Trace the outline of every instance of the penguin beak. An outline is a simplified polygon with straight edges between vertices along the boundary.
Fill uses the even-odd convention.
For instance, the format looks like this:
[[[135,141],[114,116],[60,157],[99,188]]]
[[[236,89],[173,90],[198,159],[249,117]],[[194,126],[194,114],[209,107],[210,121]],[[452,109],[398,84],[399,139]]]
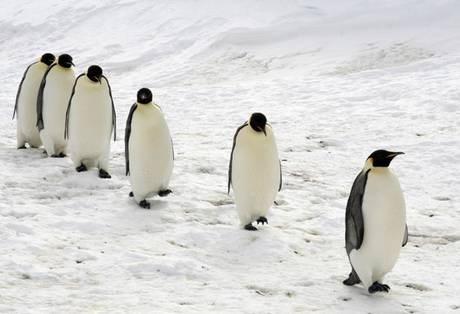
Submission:
[[[389,156],[388,154],[386,158],[388,158],[392,159],[397,156],[399,155],[406,154],[403,152],[393,152],[389,154]]]
[[[97,77],[98,82],[101,84],[102,84],[102,79],[101,81],[102,77]]]
[[[266,132],[265,126],[263,127],[259,127],[256,129],[260,132],[263,132],[265,136],[267,135]]]
[[[72,62],[69,63],[73,66],[74,66],[76,65]]]

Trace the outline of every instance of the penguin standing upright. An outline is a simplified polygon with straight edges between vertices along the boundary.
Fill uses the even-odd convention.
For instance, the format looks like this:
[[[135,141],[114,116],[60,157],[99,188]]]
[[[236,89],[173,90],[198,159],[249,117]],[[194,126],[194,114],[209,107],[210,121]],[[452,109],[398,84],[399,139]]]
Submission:
[[[382,282],[383,278],[394,266],[399,256],[401,247],[406,245],[408,238],[408,232],[406,221],[405,200],[398,179],[394,173],[388,168],[393,158],[404,153],[382,150],[376,150],[369,156],[362,171],[357,176],[352,187],[346,209],[346,230],[345,235],[346,249],[352,268],[349,278],[344,281],[344,285],[353,285],[361,282],[370,294],[380,291],[388,292],[390,287]]]
[[[152,102],[152,94],[150,90],[146,88],[141,88],[137,94],[137,101],[131,108],[127,120],[125,132],[125,141],[126,175],[130,175],[130,181],[133,192],[131,194],[142,208],[150,208],[150,204],[145,198],[155,195],[165,196],[172,192],[168,187],[173,168],[173,160],[174,158],[172,142],[168,126],[160,107],[156,104]]]
[[[63,137],[64,129],[65,115],[67,106],[75,79],[75,74],[72,66],[74,65],[72,57],[67,54],[63,54],[58,57],[58,62],[50,66],[46,72],[43,78],[39,89],[37,101],[37,126],[40,132],[40,136],[48,156],[55,157],[66,157],[66,141]]]
[[[112,178],[108,172],[110,148],[110,140],[112,132],[116,141],[116,115],[110,85],[101,68],[97,65],[93,65],[88,68],[87,72],[78,76],[73,87],[67,110],[65,117],[65,132],[64,137],[68,139],[71,158],[74,163],[77,172],[86,171],[91,167],[97,167],[99,170],[99,178]]]
[[[37,112],[36,108],[37,104],[37,98],[40,85],[44,75],[48,68],[55,60],[55,56],[50,53],[46,53],[41,56],[40,60],[29,65],[24,73],[17,92],[13,116],[13,120],[17,113],[17,148],[20,149],[26,148],[25,144],[28,143],[30,147],[37,148],[42,144],[38,130],[36,126],[37,118]]]
[[[234,136],[232,152],[230,159],[228,182],[228,194],[230,191],[230,186],[232,186],[235,194],[235,202],[242,226],[247,230],[258,230],[252,224],[253,220],[263,224],[268,223],[266,215],[276,198],[277,192],[281,190],[282,183],[281,164],[279,158],[274,135],[271,127],[267,122],[266,117],[261,113],[253,113],[247,122],[238,128]]]

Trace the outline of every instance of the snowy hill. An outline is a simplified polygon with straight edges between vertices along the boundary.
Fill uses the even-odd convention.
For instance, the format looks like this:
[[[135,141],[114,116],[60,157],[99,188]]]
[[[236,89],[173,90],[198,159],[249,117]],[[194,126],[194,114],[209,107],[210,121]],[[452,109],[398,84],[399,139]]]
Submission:
[[[165,1],[79,1],[75,3],[54,0],[38,1],[1,1],[0,6],[0,158],[1,167],[0,194],[0,312],[11,313],[87,312],[92,313],[206,313],[455,313],[459,312],[460,218],[459,196],[460,148],[460,4],[456,1],[307,1]],[[123,134],[127,114],[139,87],[149,87],[165,113],[175,144],[176,160],[172,184],[174,194],[164,199],[154,199],[151,210],[141,210],[128,196],[130,188],[124,173],[123,138],[112,145],[111,180],[99,180],[95,171],[76,173],[69,158],[59,160],[44,157],[41,150],[16,150],[16,122],[11,120],[17,88],[25,67],[47,51],[72,54],[78,74],[92,64],[100,64],[111,83],[118,116],[118,134]],[[365,289],[341,285],[350,270],[344,247],[344,211],[351,184],[370,152],[379,148],[401,150],[407,154],[391,163],[406,194],[410,243],[402,250],[398,263],[385,280],[393,288],[388,295],[368,295]],[[227,170],[233,135],[237,127],[256,111],[264,112],[274,127],[286,182],[268,219],[270,223],[254,234],[240,229],[232,198],[226,195]]]

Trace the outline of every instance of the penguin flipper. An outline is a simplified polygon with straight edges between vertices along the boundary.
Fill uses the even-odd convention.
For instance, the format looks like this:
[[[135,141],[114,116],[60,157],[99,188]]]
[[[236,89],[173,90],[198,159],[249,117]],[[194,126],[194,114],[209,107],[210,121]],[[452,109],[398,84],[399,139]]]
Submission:
[[[283,183],[282,178],[282,174],[281,159],[279,162],[280,175],[279,182],[278,192],[281,191]]]
[[[37,121],[36,125],[40,131],[44,129],[43,114],[43,99],[44,89],[46,84],[46,80],[47,76],[52,69],[57,63],[53,63],[50,67],[49,66],[43,77],[38,91],[37,102]]]
[[[74,96],[77,83],[80,78],[86,74],[80,74],[76,79],[73,86],[71,94],[69,99],[68,106],[66,112],[65,122],[64,139],[68,139],[68,134],[69,120],[71,104]]]
[[[133,115],[135,111],[137,108],[137,103],[134,103],[131,107],[128,116],[126,124],[124,142],[125,140],[125,157],[126,175],[129,175],[129,142],[131,131],[131,126]]]
[[[103,75],[102,77],[103,77],[107,84],[111,101],[112,109],[112,125],[114,133],[114,141],[116,141],[116,113],[115,109],[114,104],[111,87],[109,83],[107,78]]]
[[[403,247],[407,244],[408,240],[408,228],[406,223],[405,227],[405,231],[403,240],[402,247]]]
[[[31,66],[38,63],[39,62],[35,62],[31,64],[26,68],[26,69],[20,82],[16,96],[15,103],[15,105],[12,119],[14,120],[16,114],[18,109],[18,102],[22,87],[24,81],[29,70]]]
[[[353,249],[359,249],[363,241],[364,233],[364,223],[362,209],[363,196],[365,191],[368,175],[370,169],[360,172],[356,178],[353,184],[347,204],[346,211],[346,230],[345,235],[346,249],[348,256]]]
[[[239,132],[245,127],[248,126],[248,122],[246,122],[238,128],[234,135],[232,149],[229,163],[228,180],[228,194],[230,193],[230,189],[232,180],[232,167],[233,155],[236,144],[236,140]]]

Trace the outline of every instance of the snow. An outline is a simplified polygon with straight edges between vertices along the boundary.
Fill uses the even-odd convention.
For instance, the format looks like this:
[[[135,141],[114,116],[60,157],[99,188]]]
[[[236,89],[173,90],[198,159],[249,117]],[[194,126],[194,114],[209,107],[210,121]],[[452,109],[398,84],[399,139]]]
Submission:
[[[136,313],[294,313],[459,313],[460,235],[459,226],[460,94],[460,4],[454,0],[362,1],[275,0],[231,1],[95,1],[83,0],[73,3],[54,0],[35,2],[20,0],[0,3],[0,158],[1,166],[0,195],[0,312],[11,313],[85,312]],[[171,185],[174,195],[152,200],[152,210],[141,210],[128,196],[130,189],[124,170],[123,138],[112,145],[110,180],[99,180],[96,170],[76,174],[70,159],[46,159],[40,150],[15,150],[15,121],[11,120],[17,86],[27,65],[47,51],[72,54],[78,74],[92,64],[101,65],[112,86],[117,113],[118,133],[123,134],[126,117],[139,87],[149,87],[165,114],[174,140],[176,159]],[[393,271],[384,280],[393,288],[388,295],[370,295],[361,287],[346,287],[341,283],[350,270],[344,247],[344,211],[350,187],[368,155],[378,147],[406,152],[391,164],[398,175],[406,197],[410,239]],[[237,127],[255,111],[263,112],[273,125],[283,166],[284,186],[268,219],[270,224],[253,233],[240,229],[232,197],[226,195],[227,170],[233,135]]]

